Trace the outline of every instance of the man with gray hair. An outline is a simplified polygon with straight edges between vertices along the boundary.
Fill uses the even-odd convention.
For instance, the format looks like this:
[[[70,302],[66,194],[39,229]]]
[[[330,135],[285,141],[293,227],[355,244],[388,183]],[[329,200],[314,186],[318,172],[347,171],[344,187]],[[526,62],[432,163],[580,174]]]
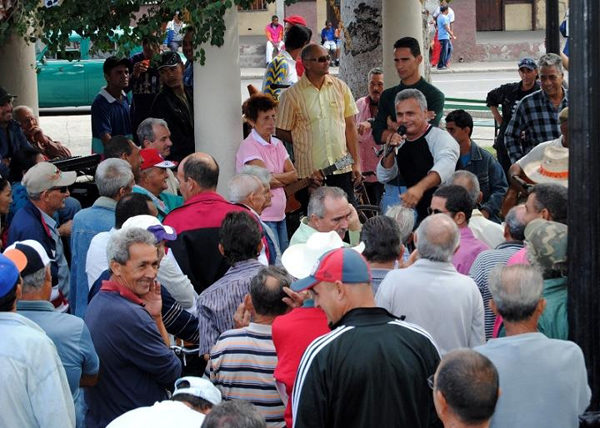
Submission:
[[[260,216],[265,208],[270,205],[270,188],[268,185],[268,178],[266,187],[257,176],[247,173],[241,173],[232,177],[228,183],[228,187],[229,201],[236,204],[244,205],[253,215],[260,224],[262,229],[262,235],[263,247],[258,259],[264,266],[275,264],[280,264],[281,252],[272,231],[262,220]],[[264,170],[269,174],[265,168],[259,168]]]
[[[163,158],[167,159],[171,152],[171,148],[173,144],[171,140],[171,133],[166,122],[162,119],[154,118],[147,118],[139,124],[137,131],[137,136],[142,148],[156,149]],[[166,169],[167,175],[167,188],[163,191],[178,195],[179,183],[171,169]]]
[[[70,294],[71,313],[83,318],[87,307],[89,287],[86,271],[86,255],[93,237],[99,233],[108,231],[115,226],[115,209],[118,202],[122,197],[130,193],[134,184],[134,176],[130,164],[124,160],[115,158],[105,160],[98,165],[95,176],[95,180],[100,196],[91,207],[82,210],[77,213],[73,220],[71,239],[71,261]]]
[[[83,393],[79,387],[93,387],[98,381],[99,361],[88,329],[83,320],[72,315],[55,311],[49,300],[52,292],[52,281],[50,269],[50,261],[41,244],[32,240],[18,241],[6,249],[4,253],[9,258],[14,257],[16,261],[19,254],[27,263],[21,272],[22,282],[22,295],[17,303],[17,312],[39,325],[53,342],[64,367],[75,407],[76,427],[85,427],[85,410]]]
[[[534,147],[543,142],[556,139],[561,136],[558,114],[568,106],[568,90],[563,87],[564,74],[561,57],[551,52],[541,57],[538,64],[541,85],[541,89],[523,98],[519,103],[505,131],[504,140],[511,163],[515,163]]]
[[[573,342],[548,338],[537,330],[538,321],[546,306],[546,300],[542,297],[543,281],[541,274],[534,267],[523,265],[495,268],[490,275],[489,284],[493,300],[489,302],[493,311],[504,318],[506,337],[491,340],[486,344],[474,349],[493,361],[499,373],[501,393],[491,424],[491,428],[516,427],[575,428],[579,426],[578,417],[587,409],[591,396],[583,353],[579,347]]]
[[[326,232],[335,231],[343,240],[348,232],[351,245],[358,245],[360,237],[361,224],[355,209],[348,201],[347,194],[340,188],[336,187],[324,186],[317,189],[311,194],[307,212],[308,216],[301,219],[299,228],[295,232],[290,241],[290,245],[306,243],[309,237],[316,232]]]
[[[51,265],[53,290],[52,301],[56,309],[63,312],[67,310],[68,306],[70,274],[61,236],[57,223],[52,215],[65,206],[65,199],[70,195],[68,187],[76,181],[76,172],[62,172],[53,164],[46,162],[40,162],[29,169],[23,177],[22,182],[30,198],[23,207],[15,214],[9,230],[7,245],[9,245],[17,241],[32,239],[42,244],[48,256],[52,260]]]
[[[506,216],[504,226],[504,237],[505,241],[492,249],[481,252],[476,258],[469,271],[469,275],[476,283],[482,296],[483,300],[485,315],[485,328],[486,340],[492,337],[494,324],[496,317],[490,308],[488,303],[491,298],[491,294],[489,290],[489,273],[495,266],[502,265],[506,265],[511,256],[524,247],[525,215],[525,205],[518,205],[510,210]]]
[[[103,282],[100,290],[90,303],[85,318],[102,365],[102,374],[97,385],[87,391],[85,396],[88,407],[86,422],[88,428],[104,427],[121,414],[139,407],[148,406],[168,398],[168,390],[181,375],[181,362],[169,348],[170,340],[162,319],[160,285],[156,280],[159,263],[159,257],[153,233],[140,228],[118,230],[111,237],[107,250],[111,274],[110,279]]]
[[[386,183],[399,176],[403,179],[407,189],[400,197],[402,203],[410,208],[416,209],[419,221],[426,217],[433,193],[438,185],[448,180],[455,169],[459,155],[459,147],[455,140],[445,131],[429,125],[427,102],[423,93],[416,89],[404,89],[395,96],[396,117],[399,127],[397,132],[389,135],[386,141],[386,153],[377,167],[377,177],[380,182]]]
[[[231,401],[226,401],[214,407],[205,419],[202,428],[266,428],[266,424],[265,420],[256,407],[249,402],[240,400],[233,400]]]
[[[478,208],[483,198],[483,194],[480,189],[479,181],[476,175],[469,171],[464,170],[460,170],[453,173],[449,183],[465,188],[473,201],[474,208],[468,223],[469,228],[472,230],[475,237],[486,244],[491,248],[495,248],[498,245],[504,242],[503,227],[499,224],[486,218]]]
[[[359,138],[359,146],[361,165],[364,177],[363,184],[368,194],[371,204],[379,205],[383,192],[383,184],[377,181],[375,174],[376,166],[379,160],[377,154],[379,150],[379,146],[375,141],[372,134],[372,124],[378,111],[378,107],[381,95],[384,89],[384,77],[382,68],[377,67],[370,70],[368,76],[368,95],[361,98],[356,101],[358,112],[355,117]]]
[[[474,281],[467,276],[458,273],[451,260],[459,245],[460,236],[458,228],[452,219],[444,214],[434,214],[422,221],[416,232],[416,243],[419,259],[412,265],[407,268],[394,270],[388,273],[382,282],[375,297],[377,305],[386,309],[396,316],[424,328],[433,338],[443,355],[452,350],[463,347],[473,347],[485,343],[484,324],[484,309],[481,295]]]

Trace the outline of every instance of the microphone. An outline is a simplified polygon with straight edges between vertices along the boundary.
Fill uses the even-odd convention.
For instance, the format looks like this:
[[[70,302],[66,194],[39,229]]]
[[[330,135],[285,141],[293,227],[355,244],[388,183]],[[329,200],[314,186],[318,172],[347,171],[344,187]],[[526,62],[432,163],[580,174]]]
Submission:
[[[398,128],[396,133],[401,136],[403,136],[406,134],[407,130],[406,126],[402,125],[401,124]],[[386,150],[384,156],[385,157],[387,157],[395,148],[395,146],[389,146]]]

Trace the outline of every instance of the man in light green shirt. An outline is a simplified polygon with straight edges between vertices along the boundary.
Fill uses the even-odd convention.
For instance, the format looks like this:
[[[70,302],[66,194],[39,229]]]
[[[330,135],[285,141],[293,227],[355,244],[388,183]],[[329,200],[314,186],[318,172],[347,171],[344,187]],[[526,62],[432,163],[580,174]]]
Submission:
[[[306,243],[309,237],[316,232],[327,232],[336,231],[343,240],[348,232],[351,245],[357,245],[360,241],[361,224],[356,211],[354,207],[348,202],[346,193],[341,189],[337,187],[329,187],[325,186],[317,188],[311,195],[308,206],[308,216],[301,219],[300,225],[290,240],[290,245]]]

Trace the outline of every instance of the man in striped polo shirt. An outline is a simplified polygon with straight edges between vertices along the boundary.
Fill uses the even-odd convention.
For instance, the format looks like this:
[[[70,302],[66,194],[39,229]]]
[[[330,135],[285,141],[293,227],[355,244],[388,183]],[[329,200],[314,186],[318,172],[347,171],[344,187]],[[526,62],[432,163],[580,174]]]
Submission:
[[[512,255],[524,247],[525,213],[525,205],[518,205],[510,210],[505,217],[504,230],[505,241],[493,249],[481,252],[474,261],[469,271],[469,275],[476,283],[482,296],[484,307],[486,341],[492,338],[493,329],[496,316],[489,307],[489,302],[491,298],[491,294],[488,286],[489,282],[489,274],[494,267],[500,265],[505,265]]]
[[[292,279],[283,268],[269,267],[261,269],[251,282],[249,295],[245,298],[245,308],[251,313],[253,321],[246,327],[227,331],[221,335],[212,350],[207,368],[210,373],[210,379],[220,389],[224,400],[244,400],[252,402],[264,417],[268,427],[285,427],[284,416],[285,407],[278,392],[273,375],[277,362],[277,357],[272,338],[272,324],[276,317],[287,312],[288,306],[281,300],[286,296],[282,287],[289,287]]]

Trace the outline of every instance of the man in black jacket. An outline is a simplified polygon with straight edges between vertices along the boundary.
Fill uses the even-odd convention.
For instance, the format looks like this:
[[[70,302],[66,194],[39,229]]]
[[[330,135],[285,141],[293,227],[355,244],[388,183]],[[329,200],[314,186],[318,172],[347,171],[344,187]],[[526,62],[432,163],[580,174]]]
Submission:
[[[518,64],[518,69],[521,80],[518,82],[505,84],[490,91],[487,95],[486,101],[496,121],[500,125],[494,146],[497,152],[498,160],[506,174],[510,167],[511,163],[504,141],[504,134],[509,123],[513,115],[516,104],[524,97],[540,89],[540,85],[538,81],[538,68],[536,62],[530,58],[522,58]],[[502,105],[501,114],[497,108]]]
[[[166,52],[161,55],[160,63],[158,70],[163,86],[161,91],[153,101],[150,117],[160,118],[166,121],[171,132],[171,138],[173,145],[168,159],[179,162],[188,155],[195,152],[193,98],[193,91],[189,88],[184,86],[183,80],[184,66],[181,58],[178,53]]]
[[[371,279],[366,260],[353,249],[341,248],[329,252],[322,256],[312,275],[293,284],[292,289],[296,291],[311,289],[317,307],[323,308],[333,332],[315,339],[304,353],[294,385],[292,408],[293,428],[318,427],[342,428],[391,426],[423,428],[441,425],[435,413],[432,396],[426,379],[434,373],[441,358],[430,336],[419,327],[398,319],[384,309],[376,307],[370,283]]]

